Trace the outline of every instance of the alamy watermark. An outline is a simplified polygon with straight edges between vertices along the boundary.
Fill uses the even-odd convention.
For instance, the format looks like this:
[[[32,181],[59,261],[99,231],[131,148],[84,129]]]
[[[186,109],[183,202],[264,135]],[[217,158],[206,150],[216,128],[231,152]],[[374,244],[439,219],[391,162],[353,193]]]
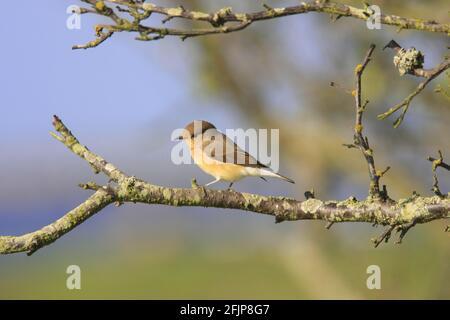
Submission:
[[[69,14],[68,18],[66,20],[66,27],[70,30],[77,30],[81,29],[81,10],[79,6],[75,5],[71,5],[67,7],[66,12],[66,13]]]
[[[77,265],[69,265],[66,270],[66,273],[69,274],[66,281],[66,285],[67,289],[72,290],[80,290],[81,288],[81,268]]]
[[[367,279],[366,281],[366,285],[369,290],[373,290],[375,289],[380,290],[381,288],[381,268],[377,265],[371,265],[367,267],[366,272],[366,273],[370,275]]]
[[[376,29],[377,30],[381,29],[381,9],[379,6],[375,5],[371,5],[366,8],[366,11],[369,15],[366,21],[366,25],[368,29],[372,30]]]

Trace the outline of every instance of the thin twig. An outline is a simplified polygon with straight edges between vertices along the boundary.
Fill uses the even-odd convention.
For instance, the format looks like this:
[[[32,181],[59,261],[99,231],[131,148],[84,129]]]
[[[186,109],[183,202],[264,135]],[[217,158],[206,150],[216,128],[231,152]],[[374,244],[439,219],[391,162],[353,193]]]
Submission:
[[[441,167],[449,171],[450,171],[450,165],[444,162],[443,155],[441,151],[442,150],[438,150],[439,158],[428,157],[428,161],[432,162],[433,170],[434,171],[439,167]]]
[[[75,45],[71,48],[74,50],[81,49],[87,49],[96,47],[105,41],[113,35],[114,33],[113,31],[107,30],[109,31],[99,33],[96,39],[93,40],[85,44],[81,45]]]
[[[355,69],[355,74],[356,78],[355,83],[355,90],[353,93],[355,100],[355,112],[356,114],[354,130],[354,143],[353,145],[360,149],[368,165],[370,181],[369,192],[369,196],[376,199],[382,199],[387,195],[383,195],[380,191],[379,180],[389,169],[389,167],[385,170],[380,172],[376,170],[374,157],[373,155],[373,151],[370,147],[368,139],[363,133],[363,115],[368,102],[369,101],[362,102],[362,75],[371,58],[373,52],[375,48],[375,44],[372,44],[366,54],[362,64],[358,64]]]
[[[396,226],[394,225],[392,226],[390,226],[377,238],[372,239],[373,244],[374,242],[374,247],[377,248],[384,240],[384,242],[388,242],[391,236],[392,232],[395,228]]]
[[[404,237],[408,231],[416,225],[416,221],[414,220],[410,222],[403,225],[397,227],[397,231],[400,232],[399,238],[398,239],[396,243],[399,244],[401,244],[403,240]]]
[[[431,190],[438,196],[440,197],[444,197],[445,195],[441,192],[438,179],[437,170],[438,167],[441,167],[449,171],[450,171],[450,165],[444,162],[443,154],[442,154],[441,150],[438,150],[439,157],[437,159],[432,157],[428,157],[428,161],[432,162],[433,180],[433,185]]]

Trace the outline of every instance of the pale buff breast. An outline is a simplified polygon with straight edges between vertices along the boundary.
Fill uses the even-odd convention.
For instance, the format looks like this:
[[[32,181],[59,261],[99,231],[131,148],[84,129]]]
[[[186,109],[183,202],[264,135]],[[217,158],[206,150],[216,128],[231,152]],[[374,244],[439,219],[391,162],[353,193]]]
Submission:
[[[197,165],[206,173],[218,179],[224,180],[230,182],[237,181],[249,175],[245,167],[231,163],[225,163],[214,159],[206,155],[199,149],[194,149],[194,145],[191,141],[187,141],[191,155],[196,165]]]

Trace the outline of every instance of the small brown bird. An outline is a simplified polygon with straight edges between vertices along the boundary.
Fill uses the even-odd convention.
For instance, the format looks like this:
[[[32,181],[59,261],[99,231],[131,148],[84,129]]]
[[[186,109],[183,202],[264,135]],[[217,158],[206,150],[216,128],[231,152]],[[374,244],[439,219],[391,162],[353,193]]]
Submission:
[[[183,140],[188,145],[191,156],[196,164],[206,173],[216,178],[204,186],[208,186],[219,181],[225,181],[230,182],[229,189],[233,183],[240,180],[245,177],[252,176],[260,177],[261,179],[266,180],[264,177],[275,177],[295,184],[293,180],[274,172],[268,167],[257,160],[242,149],[224,134],[217,130],[215,126],[207,121],[199,120],[195,120],[187,125],[184,130],[182,135],[177,138]]]

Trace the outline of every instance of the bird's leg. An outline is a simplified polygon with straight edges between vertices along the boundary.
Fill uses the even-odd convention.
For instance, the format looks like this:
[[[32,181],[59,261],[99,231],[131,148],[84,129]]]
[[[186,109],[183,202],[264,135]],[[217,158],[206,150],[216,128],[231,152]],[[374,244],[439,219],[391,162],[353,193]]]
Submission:
[[[233,190],[231,188],[234,182],[231,182],[229,185],[228,190]]]
[[[205,187],[209,186],[215,183],[220,181],[219,177],[218,179],[217,179],[206,184],[205,183]]]

